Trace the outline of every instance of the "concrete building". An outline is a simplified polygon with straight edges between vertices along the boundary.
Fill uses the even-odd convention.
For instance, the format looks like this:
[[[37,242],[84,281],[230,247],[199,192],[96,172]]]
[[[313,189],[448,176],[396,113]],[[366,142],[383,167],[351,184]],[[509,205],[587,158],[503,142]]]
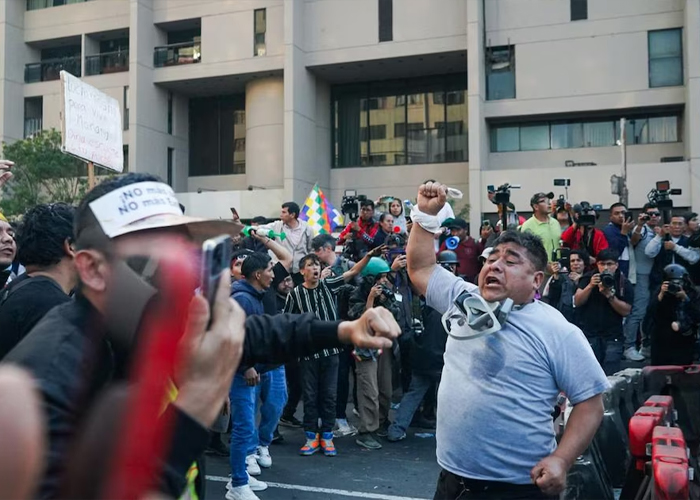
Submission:
[[[128,169],[158,174],[176,189],[190,214],[227,217],[234,206],[242,216],[275,215],[283,200],[303,201],[316,181],[337,205],[346,188],[375,198],[384,193],[413,199],[418,183],[433,177],[465,191],[473,225],[495,208],[486,197],[486,185],[522,184],[511,200],[525,212],[532,192],[553,190],[553,178],[571,178],[570,199],[608,205],[618,198],[610,192],[610,176],[621,172],[618,119],[627,118],[627,164],[631,207],[640,207],[656,180],[669,180],[684,193],[675,198],[676,206],[700,206],[700,1],[694,0],[0,0],[0,139],[8,141],[60,124],[59,69],[66,69],[118,99],[123,108]]]

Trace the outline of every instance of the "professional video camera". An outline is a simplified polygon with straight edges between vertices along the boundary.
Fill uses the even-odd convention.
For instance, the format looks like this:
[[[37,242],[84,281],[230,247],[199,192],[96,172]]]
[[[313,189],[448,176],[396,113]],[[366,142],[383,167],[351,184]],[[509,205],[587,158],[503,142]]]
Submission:
[[[559,195],[559,196],[556,202],[556,210],[565,209],[567,203],[568,193],[568,189],[571,184],[571,180],[567,178],[563,179],[554,179],[552,184],[556,187],[564,187],[566,195]]]
[[[615,277],[614,273],[608,270],[606,270],[600,273],[601,284],[608,289],[614,288],[615,284]]]
[[[594,208],[587,201],[583,201],[579,203],[574,205],[573,209],[575,214],[576,214],[575,221],[579,226],[586,227],[591,227],[595,225],[597,217],[597,214]]]
[[[492,201],[498,205],[507,205],[510,201],[510,189],[519,189],[522,187],[519,185],[512,185],[507,183],[495,188],[492,184],[487,187],[489,193],[494,193]]]
[[[669,196],[682,195],[682,189],[670,189],[670,181],[658,181],[655,188],[650,191],[647,196],[650,203],[654,203],[659,209],[665,210],[669,210],[673,208],[673,201]]]
[[[343,215],[348,217],[353,222],[357,221],[360,211],[361,203],[367,200],[366,195],[358,195],[355,190],[345,190],[341,203],[341,211]]]
[[[560,266],[560,270],[559,273],[564,274],[568,274],[570,271],[570,261],[571,249],[563,246],[563,241],[562,241],[559,248],[553,250],[552,255],[552,260],[558,262]]]

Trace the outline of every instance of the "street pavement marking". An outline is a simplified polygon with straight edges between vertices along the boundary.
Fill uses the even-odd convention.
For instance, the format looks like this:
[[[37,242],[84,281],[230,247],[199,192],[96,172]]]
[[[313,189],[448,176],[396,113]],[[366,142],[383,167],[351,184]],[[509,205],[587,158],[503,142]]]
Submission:
[[[425,500],[425,499],[410,497],[390,495],[346,490],[334,489],[318,487],[271,482],[265,481],[269,487],[274,488],[303,491],[315,493],[321,493],[344,496],[350,497],[371,499],[378,500]],[[207,475],[205,479],[216,482],[228,482],[229,477]]]

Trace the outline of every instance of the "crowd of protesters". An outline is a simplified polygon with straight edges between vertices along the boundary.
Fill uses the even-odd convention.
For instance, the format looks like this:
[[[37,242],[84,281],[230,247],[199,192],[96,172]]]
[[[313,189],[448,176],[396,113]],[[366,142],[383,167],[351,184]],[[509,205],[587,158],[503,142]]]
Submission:
[[[24,371],[8,375],[21,389],[29,376],[38,389],[39,402],[28,410],[45,414],[47,441],[22,452],[37,463],[28,474],[38,487],[16,492],[45,498],[96,497],[120,482],[119,469],[103,458],[92,466],[101,472],[88,477],[81,469],[98,451],[120,457],[119,420],[133,410],[145,372],[139,357],[158,302],[177,281],[162,275],[169,255],[190,255],[203,239],[229,233],[233,249],[229,272],[221,281],[211,310],[200,295],[190,303],[167,389],[155,422],[168,422],[165,451],[151,447],[155,463],[148,480],[115,490],[126,495],[157,492],[176,499],[185,493],[203,498],[202,454],[206,452],[229,457],[231,471],[226,499],[253,500],[269,486],[259,478],[274,462],[270,444],[286,439],[279,426],[304,429],[299,455],[337,456],[339,439],[371,451],[406,438],[410,426],[438,430],[438,461],[443,468],[435,498],[457,498],[462,490],[493,489],[495,497],[521,492],[531,498],[549,498],[561,491],[566,472],[597,428],[601,392],[606,388],[603,373],[615,373],[624,357],[637,363],[649,357],[653,364],[692,364],[700,315],[697,288],[700,256],[697,214],[674,215],[662,224],[658,207],[647,203],[635,220],[619,202],[610,206],[610,221],[602,230],[579,222],[581,211],[569,205],[556,206],[545,192],[531,197],[532,218],[508,217],[508,228],[485,221],[473,239],[468,222],[452,214],[443,186],[428,180],[420,189],[413,219],[398,196],[360,201],[357,221],[350,221],[338,236],[314,233],[294,201],[283,203],[278,221],[257,217],[248,222],[257,229],[242,237],[240,219],[206,221],[184,216],[170,189],[150,174],[129,174],[99,183],[76,208],[60,203],[33,206],[15,226],[0,215],[0,269],[4,269],[0,307],[0,381],[11,363]],[[465,344],[450,339],[443,314],[465,293],[479,293],[487,300],[517,299],[513,319],[542,344],[562,372],[550,373],[551,365],[532,368],[530,340],[495,347],[493,334],[479,341],[485,357],[459,365]],[[543,392],[530,386],[532,422],[475,437],[485,415],[462,414],[477,390],[487,406],[503,398],[517,398],[517,386],[495,397],[479,381],[501,376],[530,378]],[[531,437],[560,390],[575,404],[580,431],[569,431],[559,456],[548,437]],[[114,218],[116,200],[136,190],[162,192],[171,208]],[[467,458],[465,451],[526,436],[532,446],[520,452],[528,468],[487,454]],[[532,314],[546,314],[566,332],[540,331]],[[512,367],[502,367],[506,352],[518,352]],[[570,360],[581,355],[577,373],[571,371]],[[114,435],[107,443],[95,444],[95,436]],[[270,231],[286,238],[270,238]]]

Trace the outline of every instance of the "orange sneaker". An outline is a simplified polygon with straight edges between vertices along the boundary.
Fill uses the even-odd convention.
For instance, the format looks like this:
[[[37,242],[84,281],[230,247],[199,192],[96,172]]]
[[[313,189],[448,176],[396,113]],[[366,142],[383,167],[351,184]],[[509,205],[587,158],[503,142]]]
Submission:
[[[324,455],[329,456],[337,456],[337,451],[334,445],[333,440],[333,432],[324,432],[322,436],[320,445],[323,450]]]
[[[321,449],[320,434],[311,432],[305,432],[307,440],[305,445],[301,447],[300,452],[301,456],[308,456],[312,455]]]

